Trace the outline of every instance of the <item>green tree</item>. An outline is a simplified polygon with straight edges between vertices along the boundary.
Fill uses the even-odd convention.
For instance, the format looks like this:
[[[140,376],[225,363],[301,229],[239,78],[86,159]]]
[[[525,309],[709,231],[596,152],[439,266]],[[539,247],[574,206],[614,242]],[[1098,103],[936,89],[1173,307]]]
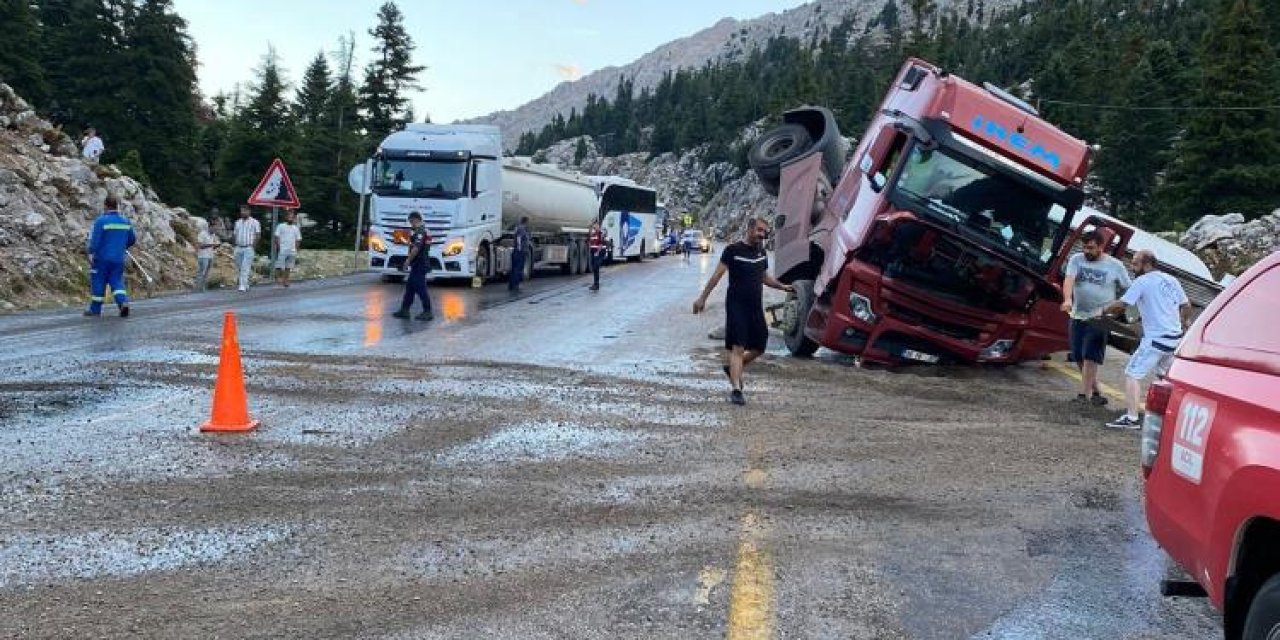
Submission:
[[[41,29],[40,59],[50,90],[45,110],[56,121],[77,129],[87,126],[96,126],[107,145],[105,160],[110,161],[115,155],[116,141],[128,139],[132,125],[120,109],[119,94],[122,84],[119,70],[125,67],[123,34],[116,18],[116,7],[102,0],[42,0],[37,6]]]
[[[589,152],[585,137],[580,137],[575,150],[574,161],[575,164],[580,165],[587,156]]]
[[[36,104],[42,104],[46,99],[49,92],[39,54],[42,31],[30,0],[0,0],[0,24],[6,25],[4,37],[0,37],[0,80],[8,84],[28,100]]]
[[[219,183],[215,192],[221,204],[229,209],[247,199],[274,158],[283,158],[287,164],[291,161],[296,137],[289,102],[286,96],[288,88],[274,48],[270,48],[256,72],[257,78],[251,87],[248,101],[234,116],[218,164]]]
[[[364,112],[366,130],[371,138],[380,138],[398,129],[406,120],[405,116],[409,103],[407,91],[422,89],[416,78],[427,67],[413,64],[412,56],[415,46],[403,23],[405,17],[394,2],[385,2],[378,11],[378,25],[369,31],[376,41],[372,49],[375,58],[366,66],[364,83],[360,91],[360,104]]]
[[[1280,207],[1280,168],[1275,159],[1280,156],[1280,114],[1273,110],[1248,109],[1277,103],[1276,74],[1276,51],[1268,35],[1258,1],[1252,0],[1230,0],[1224,3],[1213,25],[1205,35],[1199,59],[1201,74],[1195,105],[1202,109],[1190,117],[1185,135],[1175,150],[1177,155],[1166,182],[1159,191],[1157,205],[1166,220],[1188,222],[1206,214],[1238,212],[1254,218]]]

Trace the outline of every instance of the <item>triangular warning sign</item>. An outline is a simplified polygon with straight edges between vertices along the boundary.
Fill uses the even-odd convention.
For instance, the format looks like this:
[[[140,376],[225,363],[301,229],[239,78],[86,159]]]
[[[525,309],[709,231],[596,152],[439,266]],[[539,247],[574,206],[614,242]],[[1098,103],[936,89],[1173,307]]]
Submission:
[[[276,158],[249,199],[248,204],[260,206],[272,206],[290,208],[298,208],[300,204],[297,195],[282,161]]]

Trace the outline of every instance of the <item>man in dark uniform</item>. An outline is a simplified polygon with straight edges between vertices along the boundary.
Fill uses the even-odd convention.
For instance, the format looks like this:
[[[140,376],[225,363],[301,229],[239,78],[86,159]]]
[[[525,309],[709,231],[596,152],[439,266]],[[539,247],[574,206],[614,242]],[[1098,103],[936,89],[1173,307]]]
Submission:
[[[725,302],[726,312],[725,347],[729,362],[723,367],[732,384],[731,401],[739,406],[745,404],[742,388],[743,369],[763,353],[767,345],[768,329],[764,314],[762,295],[764,284],[779,290],[790,292],[793,288],[778,281],[768,271],[768,256],[762,245],[770,229],[764,219],[748,219],[745,239],[726,247],[716,269],[693,306],[695,315],[705,310],[706,299],[727,271],[730,278]]]
[[[423,225],[422,215],[415,211],[410,214],[408,219],[412,227],[409,246],[409,251],[404,268],[409,272],[400,310],[392,314],[396,318],[409,319],[415,296],[421,300],[424,311],[415,318],[428,321],[434,319],[430,299],[427,292],[426,279],[428,271],[428,254],[432,240],[428,231]]]

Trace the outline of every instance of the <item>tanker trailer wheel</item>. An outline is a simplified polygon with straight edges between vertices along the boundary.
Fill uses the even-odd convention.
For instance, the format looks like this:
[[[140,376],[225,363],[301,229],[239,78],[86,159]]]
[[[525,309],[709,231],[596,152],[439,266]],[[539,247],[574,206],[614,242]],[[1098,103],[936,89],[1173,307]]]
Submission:
[[[818,343],[808,338],[803,331],[814,299],[813,290],[813,282],[809,280],[798,280],[791,283],[795,290],[788,298],[783,309],[783,319],[782,328],[785,344],[793,356],[803,358],[811,357],[819,347]]]
[[[576,244],[571,242],[567,247],[566,262],[560,265],[561,275],[571,275],[574,273],[575,267],[578,261],[578,249]]]
[[[801,125],[792,123],[778,126],[762,135],[753,143],[748,153],[748,163],[772,195],[776,195],[781,173],[781,165],[806,153],[812,146],[812,139],[807,129]]]
[[[589,254],[589,250],[586,244],[580,241],[575,243],[578,249],[578,259],[574,270],[576,275],[581,275],[588,271],[590,262]]]

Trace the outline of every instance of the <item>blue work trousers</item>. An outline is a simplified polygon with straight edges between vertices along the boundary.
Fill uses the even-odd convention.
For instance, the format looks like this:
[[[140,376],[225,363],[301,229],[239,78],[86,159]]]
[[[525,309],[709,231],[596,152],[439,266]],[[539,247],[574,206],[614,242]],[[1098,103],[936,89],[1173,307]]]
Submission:
[[[100,314],[105,300],[106,288],[109,286],[114,295],[115,302],[122,307],[128,304],[128,297],[124,282],[125,264],[95,260],[91,266],[90,275],[91,301],[89,307],[91,313]]]
[[[518,290],[522,279],[526,257],[526,252],[520,251],[512,252],[511,269],[509,276],[509,290],[513,291]]]
[[[411,268],[409,274],[406,279],[404,295],[402,301],[401,310],[408,312],[412,307],[415,297],[419,298],[422,302],[424,312],[432,312],[431,302],[427,290],[427,268]]]

